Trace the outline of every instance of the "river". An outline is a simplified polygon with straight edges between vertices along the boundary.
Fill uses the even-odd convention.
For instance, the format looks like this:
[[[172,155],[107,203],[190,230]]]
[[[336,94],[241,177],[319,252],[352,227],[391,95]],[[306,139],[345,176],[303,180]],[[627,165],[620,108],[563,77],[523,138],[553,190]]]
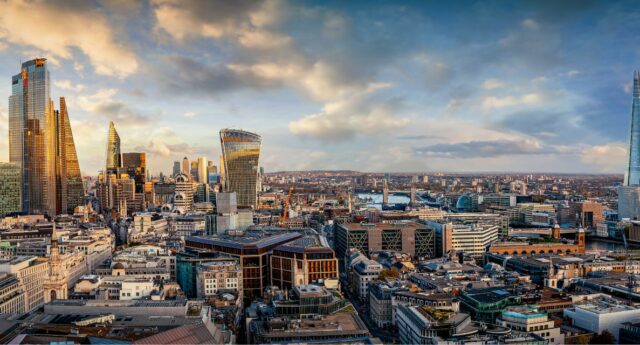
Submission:
[[[382,206],[383,196],[382,194],[372,193],[357,193],[358,198],[365,200],[368,207],[372,207],[376,208],[381,209]],[[389,194],[389,204],[407,204],[410,202],[410,198],[406,196],[402,195],[395,195]]]

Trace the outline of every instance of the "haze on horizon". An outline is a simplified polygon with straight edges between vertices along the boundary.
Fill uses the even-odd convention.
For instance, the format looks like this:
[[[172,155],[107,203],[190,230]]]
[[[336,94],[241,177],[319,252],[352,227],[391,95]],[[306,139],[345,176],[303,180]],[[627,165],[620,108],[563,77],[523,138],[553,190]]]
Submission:
[[[147,151],[150,172],[171,172],[172,161],[203,156],[217,163],[220,150],[218,131],[229,126],[259,133],[263,139],[261,164],[267,172],[289,170],[349,170],[378,172],[491,171],[623,174],[626,162],[633,70],[640,68],[640,9],[634,2],[550,1],[461,1],[451,4],[438,2],[296,1],[199,1],[153,0],[144,3],[123,0],[85,1],[33,1],[9,0],[0,3],[0,120],[0,161],[8,160],[7,100],[11,92],[11,76],[19,72],[20,61],[45,56],[50,64],[53,100],[65,96],[83,174],[94,175],[104,166],[108,123],[114,121],[122,139],[123,152]]]

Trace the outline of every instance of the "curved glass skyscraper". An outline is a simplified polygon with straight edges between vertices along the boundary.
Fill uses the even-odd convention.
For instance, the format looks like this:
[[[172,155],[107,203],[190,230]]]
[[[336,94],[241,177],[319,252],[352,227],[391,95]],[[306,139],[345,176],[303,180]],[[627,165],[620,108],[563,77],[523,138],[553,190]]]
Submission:
[[[631,115],[631,119],[630,140],[628,168],[625,175],[625,186],[640,186],[640,72],[634,72],[633,91],[633,95]]]
[[[224,129],[220,131],[221,146],[223,155],[223,160],[225,175],[225,190],[231,192],[236,192],[237,198],[237,203],[239,207],[251,207],[255,208],[257,204],[257,184],[261,137],[253,133],[240,130],[228,129]]]

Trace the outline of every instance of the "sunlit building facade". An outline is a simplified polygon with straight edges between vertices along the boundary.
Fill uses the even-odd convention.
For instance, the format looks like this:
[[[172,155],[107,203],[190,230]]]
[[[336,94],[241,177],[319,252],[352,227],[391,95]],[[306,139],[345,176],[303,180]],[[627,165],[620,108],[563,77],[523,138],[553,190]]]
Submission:
[[[120,147],[121,143],[119,135],[117,131],[113,122],[110,122],[109,127],[107,146],[106,159],[106,173],[111,174],[118,174],[118,169],[122,166],[121,161],[121,149]]]
[[[38,58],[23,63],[20,73],[12,77],[12,94],[9,98],[9,145],[10,163],[19,164],[21,171],[22,211],[34,214],[55,214],[55,141],[53,111],[50,96],[50,78],[45,58]]]
[[[81,174],[76,150],[65,99],[61,96],[60,101],[60,110],[55,112],[56,134],[56,209],[58,214],[66,213],[73,214],[74,208],[84,204],[84,187]]]
[[[225,175],[225,191],[236,192],[237,196],[238,206],[243,207],[256,207],[257,199],[257,189],[259,158],[260,153],[261,137],[256,134],[240,130],[228,129],[224,129],[220,131],[220,135]]]

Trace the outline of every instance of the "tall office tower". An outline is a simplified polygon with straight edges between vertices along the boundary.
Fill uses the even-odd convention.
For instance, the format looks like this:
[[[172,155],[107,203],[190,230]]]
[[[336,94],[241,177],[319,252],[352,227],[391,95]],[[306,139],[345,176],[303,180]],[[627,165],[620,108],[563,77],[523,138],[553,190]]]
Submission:
[[[220,131],[221,143],[225,173],[225,191],[236,192],[237,198],[238,206],[243,207],[251,207],[255,208],[257,205],[257,186],[259,159],[261,139],[260,135],[240,130],[224,129]]]
[[[135,183],[135,193],[143,193],[147,170],[146,165],[146,153],[142,152],[133,152],[129,153],[122,153],[122,167],[125,173],[127,173],[130,177],[134,179]]]
[[[213,161],[208,161],[209,164],[207,168],[207,176],[208,182],[210,185],[218,183],[217,166],[213,165]]]
[[[173,167],[172,176],[174,177],[181,172],[181,165],[179,161],[175,161]]]
[[[9,98],[9,142],[10,162],[18,164],[21,170],[21,178],[22,212],[36,213],[55,215],[55,148],[54,117],[50,95],[50,77],[45,58],[37,58],[23,63],[20,73],[12,77],[12,94]]]
[[[199,182],[198,177],[198,161],[196,160],[190,162],[190,172],[191,180],[194,182]]]
[[[174,210],[182,214],[186,213],[193,210],[193,205],[194,201],[193,196],[194,189],[193,188],[193,184],[189,178],[189,176],[185,174],[178,174],[175,178]]]
[[[181,172],[186,175],[189,176],[190,174],[190,164],[188,158],[185,156],[182,161],[182,168]]]
[[[22,211],[21,198],[21,170],[19,164],[9,163],[0,163],[0,218],[8,214]]]
[[[207,172],[207,161],[206,157],[199,157],[197,161],[197,168],[198,182],[202,184],[204,184],[208,183]]]
[[[222,185],[220,186],[225,186],[226,184],[226,176],[224,162],[224,161],[222,154],[219,158],[219,165],[220,169],[219,176],[219,183]]]
[[[64,151],[64,155],[61,158],[64,162],[66,180],[65,191],[63,197],[66,201],[66,210],[60,211],[68,214],[72,214],[75,208],[84,204],[84,186],[79,165],[73,134],[68,115],[65,98],[61,96],[60,101],[60,106],[58,126],[59,130],[58,136],[61,149],[58,151]]]
[[[121,162],[121,146],[120,138],[116,130],[113,122],[111,121],[109,125],[108,139],[107,144],[107,149],[106,174],[117,174],[122,165]]]
[[[625,173],[625,178],[624,185],[619,187],[618,192],[618,215],[620,219],[625,218],[636,219],[640,218],[640,72],[634,72],[633,90],[631,116],[631,123],[629,143],[629,158],[627,170]]]

